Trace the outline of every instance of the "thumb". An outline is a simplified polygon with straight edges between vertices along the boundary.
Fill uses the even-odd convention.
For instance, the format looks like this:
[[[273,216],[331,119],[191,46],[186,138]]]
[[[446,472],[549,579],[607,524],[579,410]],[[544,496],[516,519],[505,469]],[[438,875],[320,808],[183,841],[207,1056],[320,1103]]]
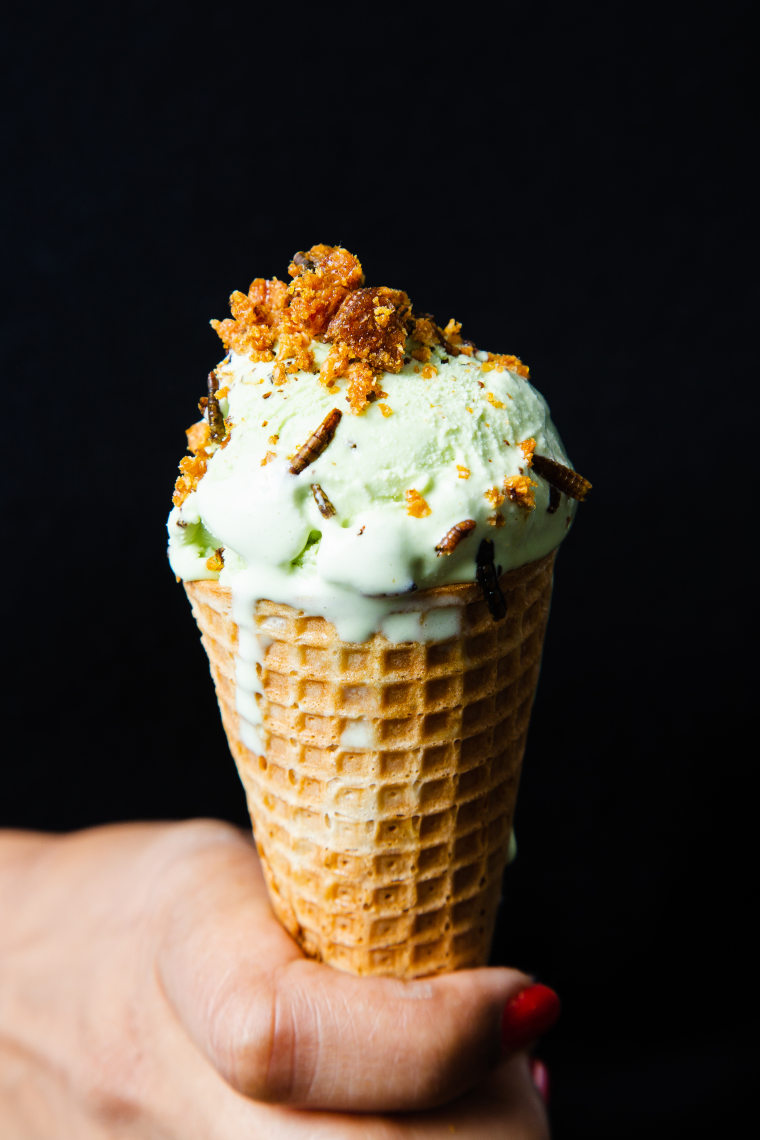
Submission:
[[[531,985],[529,977],[510,969],[477,969],[412,981],[384,978],[358,978],[305,958],[272,915],[258,861],[252,846],[235,835],[230,844],[206,849],[194,877],[204,885],[186,893],[169,925],[159,964],[164,989],[181,1023],[231,1086],[253,1099],[302,1107],[365,1112],[419,1110],[447,1102],[482,1080],[485,1069],[496,1064],[501,1055],[503,1014],[511,999]]]

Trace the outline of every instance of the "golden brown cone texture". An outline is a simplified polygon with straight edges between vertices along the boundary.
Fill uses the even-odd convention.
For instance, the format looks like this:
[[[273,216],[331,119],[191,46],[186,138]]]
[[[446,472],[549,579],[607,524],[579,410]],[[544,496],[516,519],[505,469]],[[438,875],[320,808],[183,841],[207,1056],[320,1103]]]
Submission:
[[[210,663],[225,731],[246,792],[254,833],[275,913],[306,953],[351,973],[413,977],[487,964],[508,850],[518,783],[549,607],[554,555],[502,576],[508,616],[494,622],[476,585],[447,586],[430,592],[462,608],[461,635],[444,641],[394,644],[378,633],[361,645],[342,642],[330,622],[269,601],[257,602],[253,621],[268,644],[259,670],[266,756],[260,756],[242,743],[235,682],[238,630],[231,616],[231,591],[210,580],[185,583]]]

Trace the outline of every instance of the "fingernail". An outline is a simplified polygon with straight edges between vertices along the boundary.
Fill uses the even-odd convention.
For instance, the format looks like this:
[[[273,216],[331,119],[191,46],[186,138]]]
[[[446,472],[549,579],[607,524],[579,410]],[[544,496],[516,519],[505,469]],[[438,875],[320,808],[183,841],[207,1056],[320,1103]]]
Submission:
[[[538,1058],[531,1059],[531,1073],[534,1084],[545,1104],[549,1103],[550,1084],[549,1073],[545,1064]]]
[[[541,1036],[553,1026],[559,1017],[561,1005],[558,995],[550,988],[541,984],[534,984],[523,990],[506,1003],[502,1017],[502,1045],[505,1050],[514,1051],[527,1045]]]

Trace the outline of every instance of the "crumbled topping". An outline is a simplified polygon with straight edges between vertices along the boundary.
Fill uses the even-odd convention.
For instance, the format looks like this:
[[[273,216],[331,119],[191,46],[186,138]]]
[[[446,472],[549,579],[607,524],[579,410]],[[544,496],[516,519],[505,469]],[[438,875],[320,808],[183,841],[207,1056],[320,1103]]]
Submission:
[[[510,369],[527,378],[528,368],[515,356],[479,352],[473,342],[461,337],[461,323],[451,318],[442,329],[428,313],[415,313],[406,292],[388,287],[366,287],[363,270],[358,258],[342,247],[319,244],[295,254],[288,268],[290,283],[276,279],[255,278],[246,293],[236,290],[230,296],[230,318],[210,321],[226,348],[257,362],[273,362],[269,379],[277,388],[287,384],[293,372],[317,372],[313,349],[314,339],[330,345],[319,371],[319,380],[330,391],[337,391],[339,380],[344,382],[346,398],[352,413],[359,416],[370,403],[387,397],[380,380],[383,373],[397,374],[412,360],[424,379],[433,379],[447,358],[462,355],[473,358],[483,371]],[[213,452],[229,443],[232,424],[222,416],[219,403],[227,394],[213,372],[209,375],[208,394],[200,400],[205,419],[188,430],[188,447],[193,455],[182,460],[173,500],[180,505],[196,487]],[[408,512],[418,518],[430,512],[423,499],[408,500]],[[504,405],[489,392],[485,398],[496,408]],[[457,464],[458,478],[469,478],[469,471]],[[382,415],[389,416],[394,411],[388,404],[380,404]],[[523,490],[507,494],[526,500]],[[269,462],[274,453],[269,451],[262,462]],[[317,434],[300,450],[309,449]],[[269,398],[272,390],[262,393],[262,398]]]
[[[175,506],[181,506],[189,494],[194,491],[198,483],[206,471],[207,459],[205,455],[184,456],[179,463],[180,475],[176,481],[172,500]]]
[[[527,439],[520,442],[517,445],[521,450],[529,467],[532,464],[534,451],[536,446],[536,441],[534,437],[530,437]]]
[[[379,378],[368,364],[360,361],[354,361],[346,367],[344,374],[348,381],[346,397],[352,412],[357,415],[361,413],[369,402],[387,396],[387,392],[380,386]]]
[[[488,489],[484,492],[484,496],[489,504],[494,507],[499,507],[505,500],[507,491],[495,486]]]
[[[359,260],[342,247],[333,247],[321,244],[294,256],[288,270],[289,275],[294,279],[288,290],[289,300],[287,319],[291,328],[300,329],[314,337],[322,337],[343,302],[353,290],[359,289],[364,284],[364,274]]]
[[[206,561],[206,565],[207,569],[213,572],[219,572],[223,569],[224,563],[223,552],[223,548],[219,547],[215,551]]]
[[[497,370],[498,371],[510,370],[527,379],[529,375],[529,367],[522,362],[518,357],[510,354],[495,354],[488,352],[488,360],[494,362]]]
[[[431,379],[437,370],[432,360],[433,349],[439,354],[474,356],[475,344],[461,337],[461,324],[451,318],[442,330],[430,314],[414,314],[407,293],[387,287],[365,287],[361,262],[345,248],[320,245],[294,255],[288,270],[292,283],[255,278],[246,294],[236,290],[230,297],[231,318],[210,322],[227,348],[257,361],[274,361],[273,383],[284,385],[292,373],[316,371],[311,343],[314,338],[331,344],[329,352],[320,369],[320,381],[330,389],[343,377],[347,380],[349,406],[354,414],[361,414],[367,404],[382,395],[378,377],[381,372],[399,373],[406,360],[414,359],[424,366],[422,376]],[[512,368],[526,376],[528,371],[517,358],[480,353],[488,359],[481,367]]]
[[[310,337],[304,331],[283,330],[280,336],[277,351],[276,362],[273,372],[273,381],[278,386],[286,382],[288,375],[299,371],[310,372],[316,371],[313,353],[310,346]]]
[[[431,514],[431,509],[420,493],[415,489],[410,489],[404,492],[407,503],[407,514],[416,518],[422,518]]]
[[[186,434],[188,442],[188,449],[192,454],[206,458],[208,453],[208,449],[210,444],[210,428],[207,421],[201,420],[186,430]]]
[[[527,510],[533,510],[535,506],[534,488],[537,484],[525,475],[516,475],[505,478],[504,483],[505,496],[512,502]]]
[[[400,291],[382,287],[358,289],[348,295],[326,329],[326,339],[333,342],[338,341],[347,349],[350,359],[363,361],[374,369],[397,374],[403,366],[404,348],[407,334],[406,323],[411,308],[408,296]]]
[[[451,318],[442,331],[442,338],[444,346],[451,355],[458,355],[461,353],[470,356],[476,351],[475,346],[470,340],[464,340],[461,336],[461,323]]]
[[[457,464],[456,465],[458,473],[458,478],[463,479],[469,479],[471,474],[470,469],[463,465]]]

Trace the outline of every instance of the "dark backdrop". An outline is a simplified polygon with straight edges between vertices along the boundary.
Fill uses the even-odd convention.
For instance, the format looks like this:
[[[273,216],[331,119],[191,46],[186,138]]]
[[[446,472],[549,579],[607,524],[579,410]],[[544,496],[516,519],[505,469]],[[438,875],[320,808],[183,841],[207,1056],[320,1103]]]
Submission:
[[[343,244],[361,256],[369,282],[406,288],[418,308],[459,320],[476,344],[521,355],[550,404],[574,463],[595,485],[559,558],[555,600],[518,812],[519,857],[509,873],[495,956],[534,972],[564,996],[564,1019],[542,1047],[552,1073],[555,1127],[558,1138],[729,1136],[757,1070],[748,925],[753,808],[745,784],[756,762],[753,662],[750,541],[755,505],[751,319],[757,304],[753,235],[750,3],[728,2],[676,11],[663,4],[503,5],[498,20],[479,6],[456,18],[432,6],[248,10],[222,3],[193,18],[180,5],[14,6],[2,74],[10,81],[5,137],[6,250],[3,306],[5,642],[7,707],[0,824],[61,829],[120,819],[211,814],[246,823],[243,798],[222,734],[204,658],[186,602],[165,561],[165,518],[184,434],[220,345],[207,323],[255,276],[284,275],[291,254],[318,241]]]

